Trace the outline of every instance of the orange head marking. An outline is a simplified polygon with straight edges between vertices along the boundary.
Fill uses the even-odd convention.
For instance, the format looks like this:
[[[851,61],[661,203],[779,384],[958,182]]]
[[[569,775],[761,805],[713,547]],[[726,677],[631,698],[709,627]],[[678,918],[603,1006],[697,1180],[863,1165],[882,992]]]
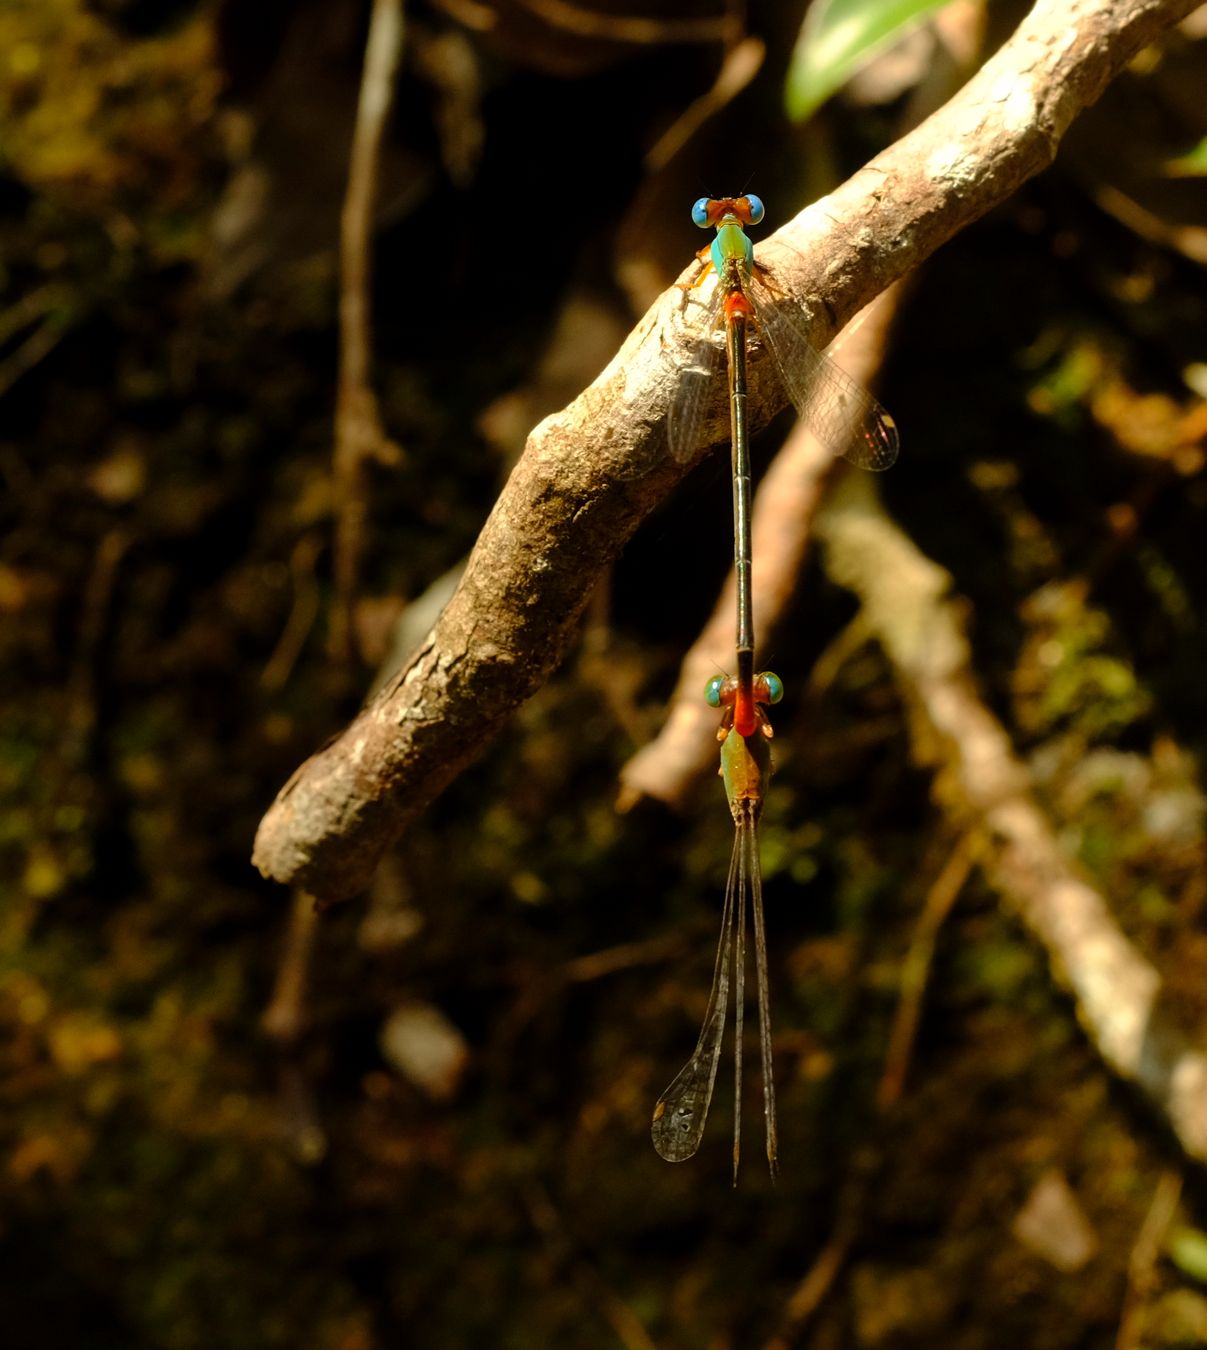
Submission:
[[[753,735],[758,727],[762,716],[761,711],[755,699],[753,690],[743,689],[739,684],[733,707],[733,726],[744,738]]]
[[[722,736],[732,727],[743,736],[751,736],[761,729],[766,736],[771,736],[770,722],[764,707],[780,702],[783,695],[782,681],[773,672],[765,671],[756,675],[748,688],[743,688],[742,681],[732,676],[716,676],[706,685],[705,697],[710,706],[722,709]]]
[[[735,221],[743,226],[757,224],[763,219],[765,209],[760,198],[752,194],[738,197],[714,198],[700,198],[694,205],[692,211],[693,221],[702,228],[716,227],[728,220]]]

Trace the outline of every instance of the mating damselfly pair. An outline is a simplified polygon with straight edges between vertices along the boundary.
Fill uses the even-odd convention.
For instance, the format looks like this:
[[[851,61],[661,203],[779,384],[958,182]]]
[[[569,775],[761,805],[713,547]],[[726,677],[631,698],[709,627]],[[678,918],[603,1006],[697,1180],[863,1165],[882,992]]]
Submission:
[[[763,220],[761,199],[750,195],[733,198],[700,198],[691,211],[695,224],[716,230],[710,249],[701,251],[703,267],[691,291],[713,272],[717,281],[682,370],[667,424],[670,453],[684,460],[694,451],[705,410],[717,398],[721,366],[727,368],[733,481],[734,563],[737,586],[737,674],[712,679],[705,690],[709,705],[722,709],[720,770],[736,829],[712,985],[696,1050],[656,1104],[652,1126],[653,1145],[665,1160],[678,1162],[693,1156],[700,1144],[714,1088],[728,1016],[731,970],[734,985],[735,1079],[733,1170],[736,1185],[740,1151],[742,1052],[748,912],[753,924],[767,1159],[773,1179],[777,1173],[778,1152],[769,1004],[768,965],[757,829],[772,768],[769,742],[773,733],[766,709],[780,701],[784,689],[776,674],[755,672],[752,605],[751,476],[747,421],[747,352],[752,330],[769,350],[784,388],[808,430],[835,453],[864,469],[889,469],[898,455],[898,435],[894,422],[873,397],[810,344],[774,287],[770,272],[756,261],[745,227]]]

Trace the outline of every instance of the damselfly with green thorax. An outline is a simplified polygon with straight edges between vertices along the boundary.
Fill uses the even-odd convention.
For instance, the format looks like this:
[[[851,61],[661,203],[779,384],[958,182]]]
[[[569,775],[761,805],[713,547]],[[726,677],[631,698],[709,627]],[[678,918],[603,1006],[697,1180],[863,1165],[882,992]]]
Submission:
[[[695,448],[704,410],[716,394],[721,363],[727,366],[731,431],[735,570],[737,586],[737,674],[711,679],[705,692],[709,705],[722,709],[720,771],[736,828],[711,991],[695,1052],[656,1104],[652,1126],[654,1148],[668,1161],[684,1161],[699,1149],[714,1088],[727,1020],[731,971],[734,985],[735,1079],[733,1174],[736,1185],[740,1152],[742,1053],[748,909],[753,920],[767,1159],[773,1179],[777,1173],[778,1155],[765,932],[757,830],[772,766],[769,744],[773,732],[766,709],[782,699],[783,684],[772,672],[755,673],[752,606],[751,474],[747,424],[747,347],[753,329],[770,351],[786,392],[809,430],[833,451],[866,470],[887,470],[898,456],[898,434],[893,420],[868,393],[810,344],[773,290],[767,270],[757,263],[745,227],[764,218],[761,199],[750,196],[698,200],[691,213],[696,225],[717,230],[697,284],[713,271],[718,279],[670,411],[668,441],[673,455],[685,460]]]

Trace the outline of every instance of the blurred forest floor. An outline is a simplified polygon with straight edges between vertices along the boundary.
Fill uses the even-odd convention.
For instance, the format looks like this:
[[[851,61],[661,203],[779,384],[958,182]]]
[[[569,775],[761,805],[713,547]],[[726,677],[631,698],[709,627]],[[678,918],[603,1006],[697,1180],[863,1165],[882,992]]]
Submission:
[[[1155,1112],[1107,1073],[1034,943],[982,874],[910,741],[907,706],[879,647],[852,638],[856,604],[812,556],[767,663],[786,680],[763,840],[783,1176],[772,1190],[752,1144],[739,1189],[730,1190],[726,1087],[698,1157],[670,1168],[649,1147],[652,1102],[691,1049],[707,991],[732,826],[711,775],[687,813],[614,807],[621,765],[657,732],[681,657],[707,617],[731,557],[728,466],[712,458],[632,541],[562,670],[407,836],[365,899],[306,924],[307,903],[261,881],[247,862],[257,821],[295,766],[354,713],[409,606],[466,555],[525,433],[594,377],[645,305],[701,243],[687,215],[696,196],[751,189],[785,217],[892,139],[906,86],[839,102],[802,130],[785,122],[780,91],[801,11],[753,0],[744,23],[767,44],[762,69],[670,155],[648,153],[717,76],[718,41],[644,41],[577,30],[543,2],[414,4],[379,180],[373,376],[401,463],[372,470],[354,665],[329,654],[338,226],[369,6],[285,0],[249,7],[209,0],[9,0],[0,7],[0,762],[5,900],[0,918],[0,1314],[8,1345],[52,1347],[715,1346],[1169,1347],[1207,1344],[1207,1190]],[[962,596],[981,693],[1009,733],[1062,846],[1161,974],[1169,1018],[1193,1039],[1207,1037],[1207,565],[1206,561],[1207,185],[1189,152],[1202,138],[1207,46],[1200,23],[1148,52],[1074,128],[1054,168],[944,249],[911,282],[877,392],[902,427],[902,459],[882,485],[888,511]],[[898,1101],[876,1105],[905,965],[927,895],[959,849],[970,862],[935,944],[910,1071]],[[1021,11],[994,8],[987,45],[1004,38]],[[670,24],[699,14],[670,0],[644,9]]]

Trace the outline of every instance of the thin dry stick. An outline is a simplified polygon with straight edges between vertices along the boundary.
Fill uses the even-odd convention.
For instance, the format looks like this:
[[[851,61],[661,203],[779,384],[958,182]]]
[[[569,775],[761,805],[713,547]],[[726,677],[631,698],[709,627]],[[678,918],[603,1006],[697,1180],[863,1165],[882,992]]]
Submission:
[[[318,925],[318,918],[314,898],[298,889],[294,894],[284,948],[278,969],[271,1002],[261,1017],[260,1026],[277,1051],[282,1123],[290,1146],[297,1159],[308,1164],[317,1163],[326,1153],[327,1138],[316,1108],[313,1090],[299,1053],[306,1028],[306,1002]]]
[[[69,708],[66,725],[69,761],[81,755],[90,744],[97,729],[98,706],[102,676],[102,648],[114,615],[114,596],[122,565],[134,541],[125,530],[119,528],[106,533],[100,541],[82,597],[77,651],[73,662],[69,685]]]
[[[320,603],[319,588],[314,572],[320,549],[320,540],[317,533],[310,533],[299,539],[292,552],[290,562],[292,605],[276,646],[260,677],[261,687],[270,692],[275,692],[284,686],[293,670],[317,617]]]
[[[264,874],[334,900],[363,890],[384,851],[470,761],[561,661],[596,582],[642,521],[690,469],[662,454],[667,403],[690,345],[678,315],[683,293],[672,290],[653,306],[596,382],[569,407],[538,425],[485,526],[457,592],[416,656],[339,737],[298,768],[260,825],[252,860]],[[1015,34],[950,102],[834,192],[800,214],[782,233],[791,248],[762,247],[785,293],[805,310],[811,342],[822,348],[852,314],[1049,163],[1073,116],[1095,99],[1141,47],[1192,9],[1197,0],[1040,0]],[[783,405],[785,395],[760,362],[751,372],[750,419],[755,429]],[[720,419],[710,428],[717,441],[723,435]]]
[[[1012,906],[1048,954],[1055,976],[1072,994],[1082,1026],[1109,1068],[1142,1089],[1162,1112],[1188,1155],[1207,1162],[1207,1055],[1171,1025],[1159,1006],[1162,982],[1159,973],[1121,931],[1101,894],[1064,858],[1051,824],[1031,794],[1028,772],[1015,755],[1006,731],[979,696],[963,624],[964,605],[950,594],[951,576],[924,556],[883,510],[869,475],[848,475],[836,488],[817,517],[816,532],[824,547],[828,575],[858,595],[868,624],[884,648],[906,693],[915,758],[936,767],[934,793],[956,831],[976,830],[986,841],[981,863],[991,884]]]
[[[367,512],[367,475],[370,464],[398,464],[401,450],[383,431],[376,397],[370,385],[371,341],[370,297],[372,269],[371,244],[379,149],[390,108],[404,32],[402,0],[374,0],[350,160],[348,184],[341,219],[340,369],[338,386],[334,462],[335,523],[334,570],[336,596],[331,619],[331,649],[337,660],[348,661],[352,650],[352,613],[357,594]]]
[[[69,300],[67,289],[48,285],[27,293],[6,310],[0,312],[0,344],[7,342],[25,327],[58,307],[66,305]]]
[[[1115,1350],[1134,1350],[1142,1344],[1143,1306],[1155,1283],[1155,1272],[1163,1240],[1176,1211],[1182,1188],[1182,1179],[1176,1172],[1166,1171],[1161,1176],[1155,1189],[1153,1198],[1130,1257],[1127,1287]]]
[[[641,964],[652,964],[665,961],[681,946],[680,936],[667,933],[656,938],[622,944],[575,958],[565,963],[561,972],[565,979],[574,983],[589,982]]]
[[[883,1111],[900,1100],[908,1072],[938,933],[968,878],[974,859],[971,842],[966,835],[955,846],[942,870],[929,891],[902,968],[900,998],[890,1033],[884,1069],[877,1091],[877,1105]]]
[[[294,894],[285,946],[278,969],[271,1002],[261,1017],[261,1028],[280,1048],[291,1049],[298,1043],[305,1029],[306,1021],[305,1002],[317,929],[317,915],[313,897],[300,890]]]
[[[44,319],[40,324],[22,343],[19,347],[0,363],[0,397],[7,393],[13,384],[30,371],[56,347],[66,334],[67,328],[52,314]]]
[[[727,51],[712,88],[692,102],[645,154],[645,167],[652,176],[664,168],[709,119],[730,103],[753,79],[762,65],[765,57],[765,44],[759,39],[747,36]]]
[[[582,37],[643,45],[715,43],[732,37],[735,25],[730,15],[697,19],[660,19],[629,15],[603,13],[560,0],[518,0],[519,4],[551,26]]]
[[[885,1068],[876,1098],[881,1120],[898,1099],[907,1073],[936,934],[961,890],[975,858],[970,839],[966,836],[958,842],[929,890],[902,975],[902,994],[890,1036]],[[882,1145],[873,1144],[853,1155],[849,1172],[839,1196],[832,1233],[787,1301],[777,1333],[766,1343],[765,1350],[783,1350],[798,1339],[805,1325],[815,1315],[836,1282],[860,1232],[864,1209],[887,1152]]]
[[[402,0],[373,0],[341,225],[340,357],[333,470],[335,507],[334,572],[336,591],[331,624],[331,650],[336,659],[345,663],[352,655],[352,614],[357,594],[367,508],[367,474],[370,463],[395,464],[401,456],[397,446],[386,437],[370,382],[371,324],[372,231],[378,157],[404,38]],[[283,1051],[293,1050],[302,1034],[316,920],[314,899],[297,888],[273,998],[261,1021],[265,1031]],[[278,688],[288,677],[313,619],[313,541],[304,538],[293,551],[292,568],[296,600],[285,630],[262,677],[266,688]],[[311,1111],[309,1089],[297,1065],[286,1062],[283,1070],[294,1136],[307,1141],[304,1151],[319,1147],[320,1133]]]
[[[852,1168],[840,1193],[835,1221],[829,1239],[794,1290],[785,1307],[779,1329],[765,1344],[764,1350],[785,1350],[798,1341],[803,1328],[823,1304],[845,1265],[858,1234],[873,1175],[869,1166]]]

